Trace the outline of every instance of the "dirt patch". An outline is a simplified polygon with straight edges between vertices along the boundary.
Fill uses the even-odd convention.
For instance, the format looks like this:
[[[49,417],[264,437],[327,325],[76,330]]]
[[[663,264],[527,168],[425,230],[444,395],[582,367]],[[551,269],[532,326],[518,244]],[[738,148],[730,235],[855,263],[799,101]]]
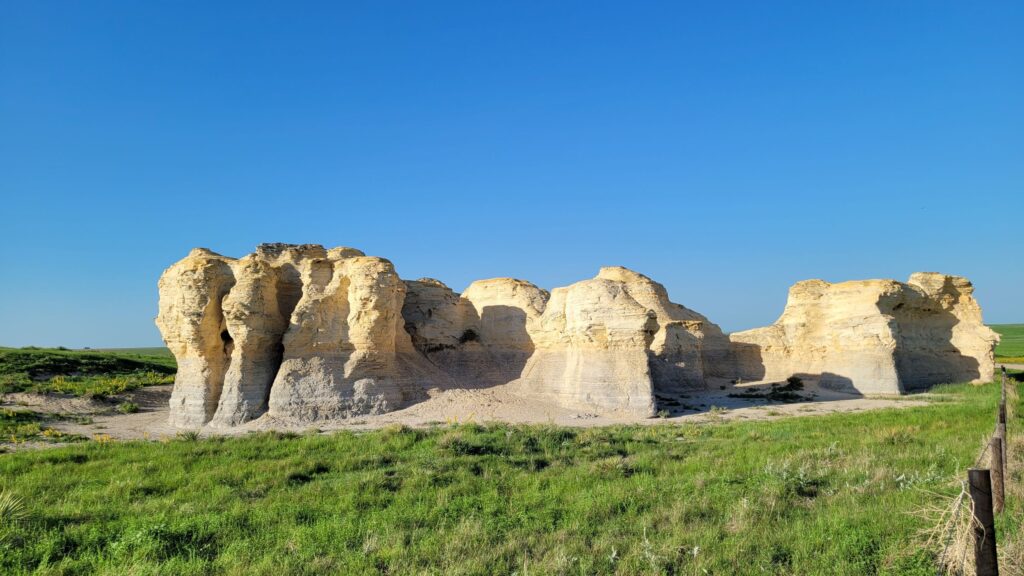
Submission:
[[[238,435],[261,430],[307,430],[313,428],[323,431],[348,429],[365,430],[395,425],[426,426],[449,423],[469,423],[506,422],[516,424],[546,424],[574,427],[588,427],[629,424],[649,425],[669,423],[753,420],[926,405],[926,396],[881,398],[860,396],[822,388],[815,383],[807,383],[797,399],[787,397],[783,402],[761,392],[771,390],[770,383],[752,383],[739,386],[724,380],[710,382],[709,388],[670,398],[659,398],[659,418],[643,418],[628,414],[600,414],[590,411],[566,408],[513,395],[505,385],[485,389],[434,391],[428,400],[391,413],[327,423],[296,425],[264,417],[245,425],[225,430],[206,427],[200,431],[204,435]],[[95,439],[161,439],[174,437],[180,430],[167,425],[172,385],[149,387],[102,400],[51,394],[18,393],[5,395],[2,405],[67,417],[49,425],[58,430]],[[124,414],[117,411],[117,405],[131,401],[140,407],[137,413]],[[16,446],[20,449],[52,445],[33,445]]]
[[[43,415],[60,417],[47,422],[47,426],[67,433],[93,438],[129,439],[158,438],[162,436],[173,436],[176,431],[167,424],[171,385],[160,385],[140,389],[107,398],[93,398],[51,393],[45,394],[21,392],[4,394],[0,406],[32,411]],[[7,449],[25,449],[56,446],[60,444],[25,443],[13,446],[5,445]],[[138,408],[138,412],[127,414],[118,411],[118,406],[128,402],[134,403]]]

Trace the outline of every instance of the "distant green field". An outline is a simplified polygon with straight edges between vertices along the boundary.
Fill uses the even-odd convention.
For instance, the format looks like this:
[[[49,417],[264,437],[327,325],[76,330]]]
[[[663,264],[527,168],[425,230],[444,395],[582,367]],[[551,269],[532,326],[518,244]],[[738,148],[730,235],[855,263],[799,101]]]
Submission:
[[[990,327],[1001,335],[1001,341],[997,347],[995,353],[998,360],[1002,360],[1006,362],[1015,362],[1024,363],[1024,324],[1005,324],[1001,325],[991,325]]]
[[[119,352],[79,351],[63,349],[25,348],[10,348],[0,347],[0,393],[29,391],[38,392],[58,392],[79,395],[109,396],[148,385],[172,383],[176,368],[175,359],[168,354],[146,354]],[[164,349],[140,349],[159,351]]]
[[[95,352],[112,353],[124,355],[155,356],[174,358],[169,349],[165,347],[140,347],[138,348],[90,348],[82,349],[83,352]]]

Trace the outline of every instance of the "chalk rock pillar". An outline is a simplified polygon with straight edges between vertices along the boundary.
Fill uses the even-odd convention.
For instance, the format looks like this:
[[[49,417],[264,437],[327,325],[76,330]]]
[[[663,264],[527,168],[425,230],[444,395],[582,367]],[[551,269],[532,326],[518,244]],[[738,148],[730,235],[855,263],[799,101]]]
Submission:
[[[235,282],[231,266],[233,259],[227,258],[202,248],[191,250],[188,256],[165,271],[159,281],[159,311],[156,321],[166,344],[176,358],[178,367],[171,398],[170,424],[180,427],[199,427],[208,422],[216,411],[233,345],[227,331],[221,303]]]

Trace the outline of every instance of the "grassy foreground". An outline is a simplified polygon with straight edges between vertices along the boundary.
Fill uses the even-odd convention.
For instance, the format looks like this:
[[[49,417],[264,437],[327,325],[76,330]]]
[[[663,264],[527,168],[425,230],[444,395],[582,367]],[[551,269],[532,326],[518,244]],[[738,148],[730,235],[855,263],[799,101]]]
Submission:
[[[989,326],[994,330],[1001,335],[1001,341],[997,346],[995,352],[997,362],[1024,363],[1024,324],[1005,324],[1003,325],[995,325]]]
[[[132,352],[103,352],[32,348],[0,348],[0,393],[17,392],[56,392],[77,395],[108,396],[150,385],[173,383],[176,366],[173,356],[160,354],[158,349],[152,349],[158,353],[146,355]]]
[[[7,493],[24,500],[24,520],[0,520],[0,572],[55,574],[555,574],[934,574],[933,552],[925,548],[920,532],[933,522],[917,512],[946,504],[992,428],[998,387],[957,385],[938,388],[942,400],[930,406],[768,421],[588,429],[465,425],[424,430],[396,428],[364,433],[286,435],[267,433],[239,438],[197,439],[191,434],[166,442],[90,443],[0,456],[0,478]],[[1000,520],[1000,534],[1020,529],[1007,519],[1020,514],[1020,503],[1014,500]]]

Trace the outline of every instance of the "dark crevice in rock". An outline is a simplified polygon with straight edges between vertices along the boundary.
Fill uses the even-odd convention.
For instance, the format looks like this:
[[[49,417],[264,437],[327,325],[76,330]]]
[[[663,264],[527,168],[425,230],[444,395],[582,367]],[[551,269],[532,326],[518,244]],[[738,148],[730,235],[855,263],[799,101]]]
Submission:
[[[225,378],[230,366],[234,345],[234,341],[227,327],[223,304],[232,286],[228,286],[217,301],[213,312],[219,320],[220,330],[219,334],[221,345],[219,351],[214,353],[214,357],[207,358],[210,369],[209,384],[207,388],[207,397],[205,401],[205,410],[204,423],[209,422],[215,415],[223,390]]]
[[[259,415],[265,414],[269,407],[269,400],[272,388],[281,369],[285,352],[284,338],[291,324],[291,317],[303,295],[304,286],[300,272],[294,266],[288,265],[281,268],[276,286],[278,309],[282,323],[282,329],[275,335],[275,340],[272,344],[273,349],[270,359],[272,376],[268,382],[263,395],[263,403]]]

